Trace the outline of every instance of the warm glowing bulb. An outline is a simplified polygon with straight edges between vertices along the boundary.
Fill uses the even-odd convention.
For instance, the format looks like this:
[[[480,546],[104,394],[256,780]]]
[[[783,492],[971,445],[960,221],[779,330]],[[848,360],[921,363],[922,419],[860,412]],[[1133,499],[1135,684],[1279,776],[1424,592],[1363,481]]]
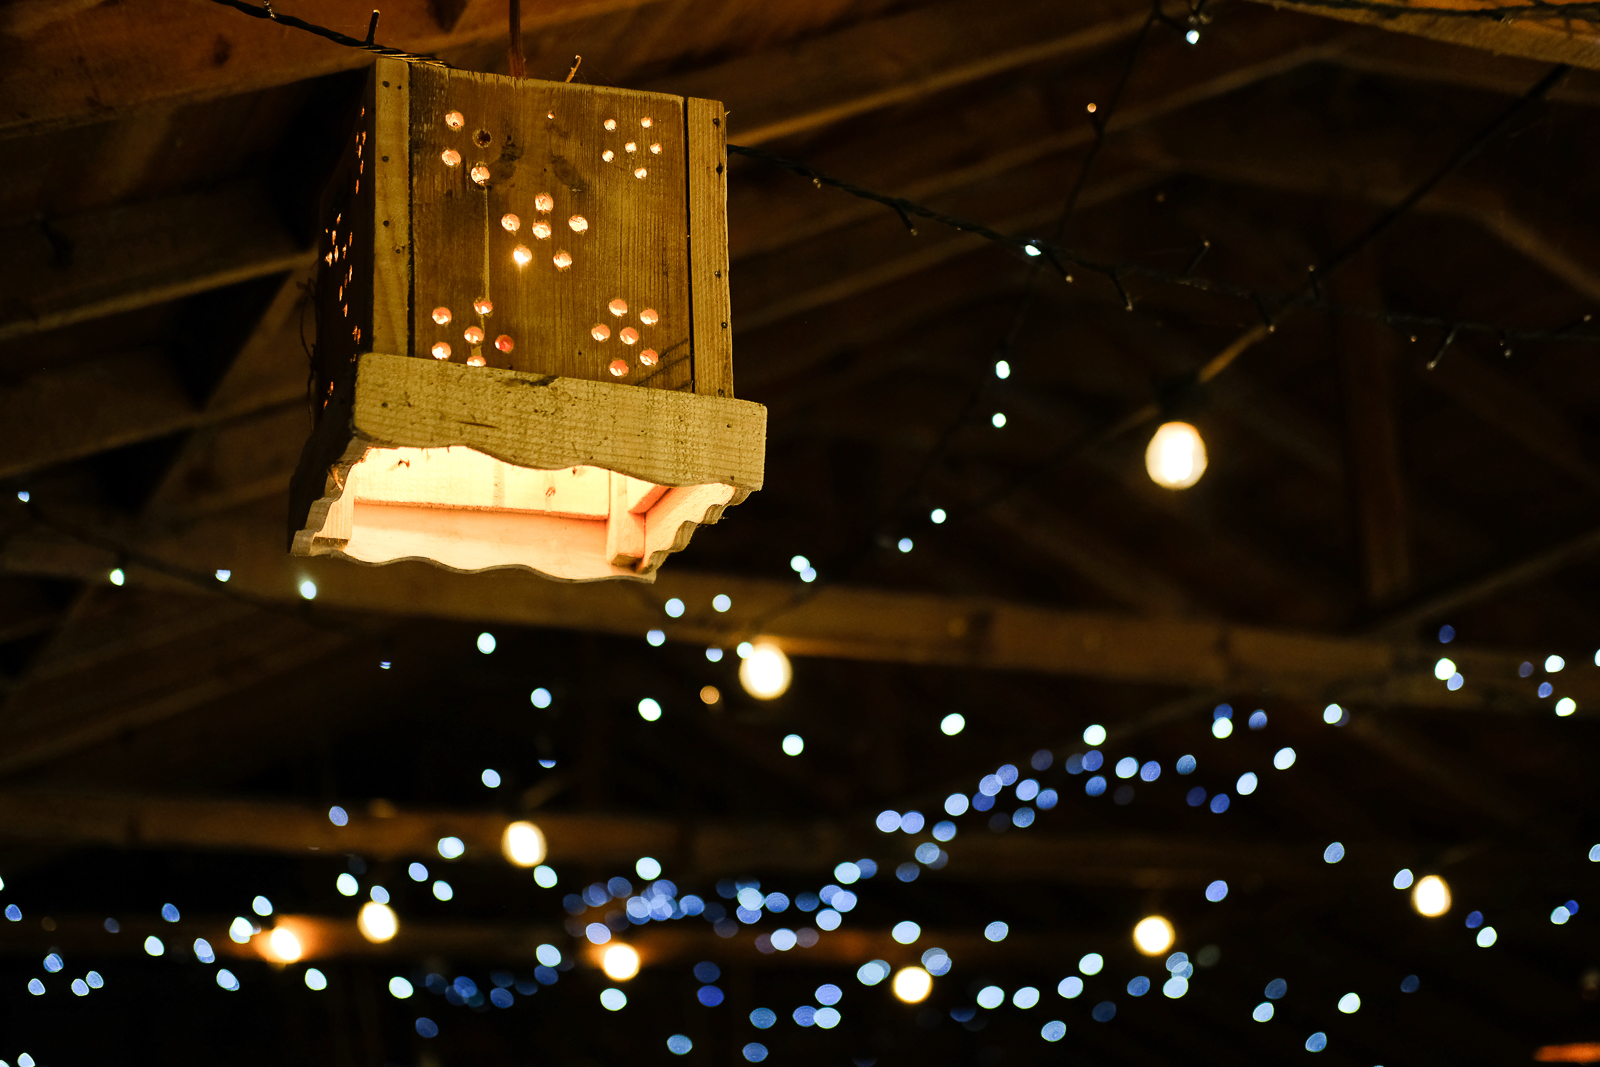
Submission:
[[[507,353],[511,352],[514,347],[514,341],[509,335],[501,335],[495,339],[495,347],[502,352]]]
[[[477,345],[482,343],[484,339],[484,333],[479,327],[473,326],[467,328],[464,332],[464,339],[470,344]]]
[[[1149,916],[1139,922],[1134,929],[1133,936],[1137,948],[1145,955],[1154,956],[1166,953],[1174,943],[1175,933],[1173,926],[1168,920],[1160,916]]]
[[[607,977],[615,981],[625,981],[635,976],[640,969],[640,960],[638,952],[630,946],[622,943],[615,943],[606,948],[602,956],[602,968]]]
[[[1426,917],[1438,917],[1449,911],[1452,901],[1450,890],[1446,882],[1437,875],[1428,875],[1417,881],[1412,892],[1412,904],[1417,912]]]
[[[517,232],[520,226],[520,220],[518,216],[511,213],[506,213],[502,218],[501,223],[504,229],[512,233]]]
[[[1204,444],[1198,432],[1192,425],[1181,422],[1169,422],[1160,427],[1150,441],[1146,454],[1146,464],[1149,475],[1157,484],[1170,489],[1182,489],[1195,485],[1206,470],[1207,460]]]
[[[509,862],[521,867],[533,867],[544,861],[547,852],[545,837],[538,827],[526,820],[509,823],[503,833],[501,846],[503,854]]]
[[[398,920],[394,911],[387,905],[371,901],[363,906],[358,917],[358,927],[361,933],[369,942],[380,943],[391,940],[398,933]]]
[[[452,149],[446,149],[441,154],[441,159],[446,166],[455,167],[462,161],[459,152]]]
[[[447,307],[441,306],[435,308],[432,313],[432,317],[435,322],[440,325],[446,325],[450,323],[452,316],[450,311]]]
[[[486,297],[478,297],[473,302],[474,311],[480,315],[488,315],[493,313],[493,303]]]
[[[279,927],[273,930],[268,940],[271,954],[280,962],[290,963],[299,960],[303,954],[303,948],[297,936],[290,929]]]
[[[553,258],[553,262],[558,270],[565,270],[571,267],[573,261],[571,255],[564,251],[559,251]]]
[[[892,990],[895,996],[904,1003],[913,1004],[923,1002],[931,992],[932,978],[929,972],[920,966],[909,966],[901,969],[894,976],[892,983]]]
[[[451,353],[451,346],[445,342],[436,342],[431,349],[432,355],[439,360],[449,360]]]
[[[574,215],[569,220],[569,225],[572,230],[577,233],[582,233],[586,231],[589,225],[586,219],[580,215]]]
[[[487,185],[490,179],[490,173],[489,168],[479,163],[471,168],[470,175],[473,181],[480,185]]]
[[[740,664],[739,679],[746,692],[757,699],[768,700],[782,695],[789,687],[792,680],[792,669],[788,658],[780,648],[771,644],[756,644]]]
[[[536,210],[542,213],[547,213],[552,211],[554,207],[554,201],[552,196],[547,193],[540,193],[535,198],[535,206]]]
[[[513,258],[518,266],[525,266],[531,261],[532,255],[530,249],[524,245],[518,245],[513,250]]]

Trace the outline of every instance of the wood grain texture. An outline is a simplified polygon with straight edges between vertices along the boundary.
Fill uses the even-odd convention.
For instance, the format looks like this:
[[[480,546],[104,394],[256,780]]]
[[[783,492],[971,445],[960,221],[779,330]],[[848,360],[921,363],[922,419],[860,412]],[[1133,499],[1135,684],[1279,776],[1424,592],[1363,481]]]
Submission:
[[[411,73],[412,236],[416,247],[413,322],[415,353],[448,343],[453,362],[480,354],[492,367],[669,389],[688,389],[692,374],[683,101],[678,97],[417,67]],[[488,179],[481,185],[471,176],[475,166],[487,167]],[[463,337],[468,326],[484,331],[479,344]],[[487,296],[493,312],[476,314],[475,302]],[[437,323],[432,312],[441,307],[450,311],[448,324]],[[502,334],[515,346],[508,353],[493,347]],[[464,116],[460,130],[445,123],[451,112]],[[501,220],[516,215],[519,228],[510,233]],[[441,158],[446,151],[460,154],[453,167]]]
[[[372,313],[369,342],[362,350],[415,354],[410,330],[412,261],[411,186],[409,151],[386,151],[385,144],[407,145],[409,139],[411,67],[400,61],[378,60],[366,94],[373,110],[370,128],[374,150],[364,154],[373,185],[372,216]]]
[[[689,98],[685,105],[688,151],[688,168],[690,283],[694,322],[693,387],[697,394],[733,397],[731,308],[728,277],[729,255],[727,212],[726,122],[723,106],[717,101]]]
[[[517,466],[549,470],[586,465],[599,466],[659,485],[684,486],[717,482],[750,492],[762,487],[766,408],[756,403],[488,368],[479,368],[373,353],[360,361],[352,418],[355,432],[372,445],[422,447],[465,446]]]

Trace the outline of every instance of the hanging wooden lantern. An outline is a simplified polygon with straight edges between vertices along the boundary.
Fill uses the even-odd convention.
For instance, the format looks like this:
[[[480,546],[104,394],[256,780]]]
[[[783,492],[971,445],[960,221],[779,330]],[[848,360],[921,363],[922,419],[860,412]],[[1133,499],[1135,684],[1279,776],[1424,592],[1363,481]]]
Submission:
[[[291,551],[298,555],[331,555],[371,564],[418,558],[460,571],[521,566],[557,579],[651,578],[667,555],[686,546],[693,531],[762,486],[766,409],[733,398],[727,269],[725,126],[720,103],[658,94],[508,78],[380,59],[370,79],[355,136],[328,191],[313,368],[317,423],[291,487]]]

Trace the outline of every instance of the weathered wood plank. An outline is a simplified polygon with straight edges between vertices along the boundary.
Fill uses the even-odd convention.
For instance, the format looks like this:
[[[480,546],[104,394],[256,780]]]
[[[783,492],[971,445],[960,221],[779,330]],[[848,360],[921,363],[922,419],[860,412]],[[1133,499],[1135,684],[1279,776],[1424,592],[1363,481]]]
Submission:
[[[727,124],[721,102],[691,97],[685,101],[690,238],[689,242],[690,296],[694,327],[693,388],[696,393],[733,398],[733,381],[727,204],[728,188],[726,141]]]

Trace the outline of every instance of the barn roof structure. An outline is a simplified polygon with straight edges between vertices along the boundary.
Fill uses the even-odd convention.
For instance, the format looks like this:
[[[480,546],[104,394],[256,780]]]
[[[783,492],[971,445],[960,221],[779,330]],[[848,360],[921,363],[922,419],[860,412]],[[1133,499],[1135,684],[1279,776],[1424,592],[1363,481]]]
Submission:
[[[0,7],[0,869],[0,1059],[8,1063],[631,1064],[695,1059],[707,1063],[1224,1065],[1318,1056],[1331,1067],[1600,1060],[1594,709],[1600,708],[1600,325],[1600,10],[1590,3],[1039,0],[543,0],[522,12],[528,76],[643,89],[721,100],[730,112],[729,213],[736,393],[769,409],[766,486],[669,562],[654,583],[561,584],[510,571],[463,576],[411,562],[371,568],[284,552],[288,483],[309,430],[306,359],[319,191],[335,163],[372,54],[294,29],[291,14],[362,39],[370,7],[166,0],[135,4],[9,0]],[[467,69],[506,72],[507,6],[495,0],[395,0],[370,39]],[[1145,443],[1168,418],[1197,426],[1211,462],[1193,489],[1160,489],[1144,472]],[[737,646],[762,637],[793,657],[794,687],[766,703],[740,690]],[[554,884],[500,858],[500,833],[515,818],[545,832]],[[876,960],[937,972],[927,1000],[905,1005],[860,969]],[[639,950],[640,975],[615,983],[598,969],[593,923]],[[1130,931],[1155,913],[1171,920],[1182,959],[1140,955]],[[1429,873],[1449,882],[1452,910],[1427,920],[1401,887]],[[401,933],[376,945],[356,932],[359,905],[390,898]],[[272,963],[264,941],[276,926],[297,930],[306,958]]]

